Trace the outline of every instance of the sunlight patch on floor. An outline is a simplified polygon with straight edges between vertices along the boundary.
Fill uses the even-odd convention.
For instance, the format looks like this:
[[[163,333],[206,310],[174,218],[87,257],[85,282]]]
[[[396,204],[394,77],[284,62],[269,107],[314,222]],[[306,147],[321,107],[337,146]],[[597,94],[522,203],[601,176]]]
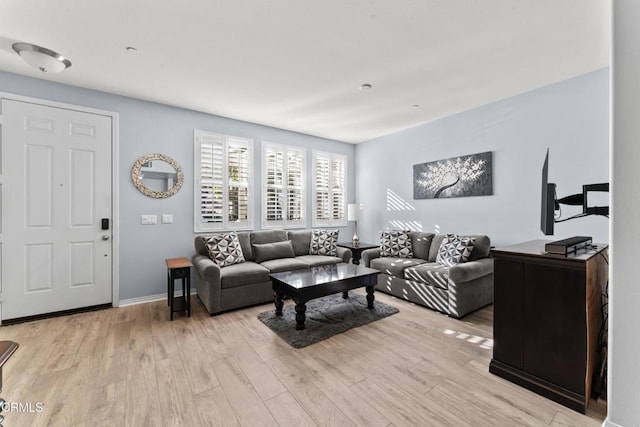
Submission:
[[[480,348],[487,349],[493,349],[493,339],[483,337],[460,332],[454,330],[448,329],[444,329],[443,332],[446,335],[453,336],[457,339],[466,341],[472,344],[478,345]]]

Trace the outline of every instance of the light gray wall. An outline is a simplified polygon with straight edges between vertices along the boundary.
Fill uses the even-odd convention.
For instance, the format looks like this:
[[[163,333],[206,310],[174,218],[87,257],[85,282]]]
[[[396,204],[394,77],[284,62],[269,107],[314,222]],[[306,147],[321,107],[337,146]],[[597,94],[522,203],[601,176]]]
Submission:
[[[640,287],[638,281],[639,274],[637,249],[640,236],[640,171],[637,164],[640,159],[640,88],[638,84],[640,73],[640,30],[638,26],[640,19],[640,3],[636,0],[618,0],[613,2],[613,117],[612,166],[612,215],[610,263],[608,406],[608,415],[605,425],[611,427],[619,426],[628,427],[640,426],[640,365],[637,358],[640,353],[640,339],[637,332],[640,321]]]
[[[348,200],[352,201],[354,192],[354,149],[353,145],[173,107],[27,77],[0,71],[0,92],[4,92],[111,111],[119,113],[119,147],[120,241],[115,243],[120,247],[120,300],[166,293],[166,258],[186,256],[190,258],[194,252],[193,245],[193,172],[193,131],[197,129],[254,139],[256,172],[254,205],[256,212],[253,222],[255,230],[260,228],[260,178],[262,140],[307,148],[308,174],[307,185],[311,184],[311,149],[348,155]],[[165,199],[152,199],[137,191],[131,179],[131,168],[139,156],[157,152],[172,156],[181,166],[185,176],[184,186],[175,196]],[[163,213],[174,215],[174,224],[141,225],[140,216],[144,214],[156,214],[159,220]],[[340,229],[340,239],[349,240],[353,232],[351,226]],[[311,198],[309,193],[306,212],[311,212]],[[311,227],[311,221],[308,217],[307,227]]]
[[[582,184],[609,182],[609,69],[602,69],[594,72],[358,145],[356,149],[356,202],[364,204],[365,218],[358,222],[358,231],[362,241],[377,242],[379,230],[404,227],[428,231],[487,234],[495,245],[503,245],[545,237],[540,230],[541,171],[546,150],[550,148],[549,182],[556,182],[558,198],[582,192]],[[414,200],[412,191],[413,165],[421,163],[481,152],[493,151],[493,195],[461,198]],[[593,216],[556,224],[553,240],[576,235],[592,236],[595,242],[608,242],[608,219]],[[581,207],[562,207],[564,217],[581,212]],[[608,195],[604,193],[602,205],[608,204]]]

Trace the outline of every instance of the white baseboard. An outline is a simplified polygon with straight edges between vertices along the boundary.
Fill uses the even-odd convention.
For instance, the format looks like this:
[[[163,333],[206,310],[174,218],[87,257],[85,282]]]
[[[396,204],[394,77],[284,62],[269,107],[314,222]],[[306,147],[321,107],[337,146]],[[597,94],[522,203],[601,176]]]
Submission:
[[[603,427],[623,427],[609,420],[609,419],[608,415],[604,422],[602,426]]]
[[[161,300],[167,300],[167,293],[163,293],[161,294],[157,294],[141,297],[132,298],[128,299],[120,300],[118,307],[122,307],[153,302]],[[177,296],[181,295],[181,291],[176,291],[173,295]],[[192,288],[191,295],[197,294],[196,290]]]

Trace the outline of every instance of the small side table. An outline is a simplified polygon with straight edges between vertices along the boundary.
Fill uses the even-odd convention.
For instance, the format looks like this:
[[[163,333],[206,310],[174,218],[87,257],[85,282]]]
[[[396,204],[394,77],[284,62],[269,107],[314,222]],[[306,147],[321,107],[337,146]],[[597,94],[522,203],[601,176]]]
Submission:
[[[166,259],[168,282],[168,304],[170,307],[170,320],[173,320],[173,313],[180,311],[187,311],[187,316],[190,317],[190,283],[191,269],[192,265],[187,258],[174,258],[170,259]],[[174,283],[178,279],[182,279],[182,295],[177,297],[175,296]]]
[[[360,243],[355,248],[351,242],[343,242],[337,244],[337,246],[350,249],[352,252],[352,258],[353,264],[358,265],[361,259],[362,251],[369,249],[378,248],[379,245],[370,244],[366,243]]]
[[[0,392],[2,392],[2,383],[3,379],[2,374],[2,370],[4,365],[9,359],[17,349],[19,347],[18,343],[11,341],[0,341]],[[7,402],[2,398],[0,396],[0,412],[2,412],[4,405]],[[4,416],[0,414],[0,423],[4,420]]]

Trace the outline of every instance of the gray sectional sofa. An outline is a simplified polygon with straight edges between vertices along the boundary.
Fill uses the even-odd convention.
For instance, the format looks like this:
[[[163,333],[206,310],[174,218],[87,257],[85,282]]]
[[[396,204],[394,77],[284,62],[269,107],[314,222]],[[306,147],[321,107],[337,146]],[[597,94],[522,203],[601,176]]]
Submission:
[[[362,261],[365,266],[381,271],[376,289],[444,313],[456,318],[460,318],[473,311],[493,303],[493,260],[490,256],[490,239],[484,235],[468,236],[476,239],[468,261],[449,267],[436,263],[437,253],[445,235],[420,232],[410,232],[413,257],[403,258],[390,256],[380,257],[381,248],[362,251]]]
[[[234,309],[272,301],[274,297],[269,273],[301,269],[350,261],[352,254],[349,249],[338,247],[336,256],[316,255],[309,255],[312,234],[312,230],[297,230],[293,231],[273,230],[271,231],[237,232],[238,238],[245,261],[240,263],[221,267],[210,258],[206,242],[207,236],[196,236],[194,242],[196,253],[192,258],[195,271],[195,282],[198,295],[210,314],[214,314]],[[284,243],[288,241],[292,244]]]

